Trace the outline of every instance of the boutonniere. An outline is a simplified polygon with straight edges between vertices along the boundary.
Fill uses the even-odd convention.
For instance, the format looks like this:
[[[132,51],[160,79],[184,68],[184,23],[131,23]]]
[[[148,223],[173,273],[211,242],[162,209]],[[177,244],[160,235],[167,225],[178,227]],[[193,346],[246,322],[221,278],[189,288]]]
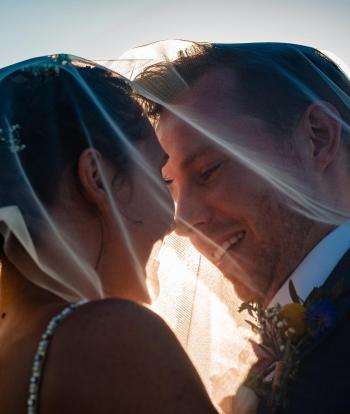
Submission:
[[[253,390],[257,397],[264,400],[272,413],[279,407],[287,405],[288,399],[288,388],[291,382],[297,377],[302,347],[306,344],[320,338],[333,329],[337,321],[338,313],[336,305],[336,301],[343,291],[342,281],[335,285],[331,291],[326,292],[321,288],[315,288],[304,302],[300,299],[292,282],[289,282],[289,291],[291,298],[291,303],[282,306],[278,304],[265,310],[260,304],[253,302],[246,302],[241,305],[239,312],[247,311],[252,319],[246,321],[260,338],[260,343],[251,341],[255,353],[258,359],[251,369],[243,385]],[[242,410],[242,414],[247,411]]]

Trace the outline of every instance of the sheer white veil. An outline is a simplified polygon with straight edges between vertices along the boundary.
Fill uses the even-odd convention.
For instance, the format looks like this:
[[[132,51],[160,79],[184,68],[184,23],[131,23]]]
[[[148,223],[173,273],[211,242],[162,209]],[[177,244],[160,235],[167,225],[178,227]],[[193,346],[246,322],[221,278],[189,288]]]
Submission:
[[[342,181],[334,191],[336,199],[314,188],[303,174],[284,158],[257,149],[208,114],[192,113],[171,97],[192,86],[177,65],[177,58],[203,48],[213,54],[215,63],[219,68],[222,55],[240,65],[242,75],[253,72],[260,77],[258,81],[245,84],[247,94],[258,91],[254,109],[273,117],[273,123],[283,134],[288,128],[284,121],[287,111],[293,112],[293,107],[282,106],[278,100],[285,94],[308,105],[314,103],[341,126],[344,157],[348,145],[350,114],[350,82],[347,74],[328,57],[316,49],[296,45],[271,43],[214,45],[179,40],[160,42],[131,50],[116,60],[93,62],[70,55],[43,56],[0,69],[0,231],[3,241],[3,254],[32,282],[71,302],[81,298],[98,299],[107,296],[95,264],[85,258],[83,240],[77,238],[70,225],[62,225],[61,218],[52,207],[57,197],[70,197],[58,188],[61,178],[59,172],[68,164],[74,172],[76,155],[83,148],[96,149],[121,168],[125,159],[132,160],[147,178],[145,193],[151,195],[161,211],[170,209],[165,200],[167,192],[159,172],[143,157],[136,144],[149,132],[150,126],[131,92],[131,87],[149,110],[155,103],[177,116],[234,160],[247,168],[279,194],[286,206],[303,217],[335,226],[349,218],[346,187]],[[251,334],[242,317],[237,311],[240,302],[230,281],[185,238],[172,233],[156,244],[147,266],[148,274],[147,283],[154,301],[152,306],[169,324],[192,359],[213,399],[225,413],[229,413],[226,397],[233,394],[244,377],[254,357],[247,340]],[[125,218],[115,198],[111,193],[110,202],[128,253],[132,259],[141,284],[145,284],[143,270],[132,239],[125,224]],[[287,89],[276,90],[270,87],[277,78],[286,81]],[[69,220],[79,220],[79,214],[72,209]],[[203,235],[209,245],[214,243]]]

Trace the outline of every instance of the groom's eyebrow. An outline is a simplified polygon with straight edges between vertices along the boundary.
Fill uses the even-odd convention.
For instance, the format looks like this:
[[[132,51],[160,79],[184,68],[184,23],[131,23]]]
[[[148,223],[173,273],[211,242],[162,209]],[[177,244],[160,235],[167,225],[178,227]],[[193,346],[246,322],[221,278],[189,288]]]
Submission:
[[[180,167],[185,168],[189,167],[190,165],[191,164],[199,158],[200,158],[208,154],[213,152],[213,146],[211,145],[207,145],[198,150],[194,151],[193,153],[188,155],[185,159],[181,161],[180,166]]]

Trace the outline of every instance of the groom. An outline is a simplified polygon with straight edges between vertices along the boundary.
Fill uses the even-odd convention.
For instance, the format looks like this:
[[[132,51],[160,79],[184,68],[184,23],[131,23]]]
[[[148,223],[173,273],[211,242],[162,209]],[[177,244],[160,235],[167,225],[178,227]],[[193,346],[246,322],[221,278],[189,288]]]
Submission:
[[[291,279],[301,299],[305,300],[315,287],[324,286],[330,291],[340,280],[344,287],[338,310],[336,327],[315,342],[305,354],[295,380],[288,388],[289,404],[278,413],[298,413],[337,414],[350,413],[350,351],[350,228],[345,217],[350,211],[350,148],[348,143],[350,119],[350,82],[337,66],[319,51],[308,47],[284,44],[261,43],[241,45],[199,45],[179,57],[175,62],[155,65],[141,76],[139,83],[156,102],[148,102],[149,115],[154,118],[158,137],[170,158],[162,172],[176,203],[176,232],[186,237],[232,281],[238,294],[243,300],[258,301],[266,308],[278,302],[282,305],[289,303],[288,284]],[[262,400],[258,412],[268,412]]]

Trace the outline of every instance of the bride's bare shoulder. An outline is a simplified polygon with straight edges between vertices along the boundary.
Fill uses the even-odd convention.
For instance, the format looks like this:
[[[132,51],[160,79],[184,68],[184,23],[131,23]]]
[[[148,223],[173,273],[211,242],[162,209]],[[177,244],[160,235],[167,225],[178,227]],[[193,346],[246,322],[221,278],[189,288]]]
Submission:
[[[122,299],[104,299],[106,300],[91,301],[77,308],[65,322],[57,333],[57,336],[60,336],[62,340],[66,340],[67,336],[73,335],[78,337],[88,335],[91,343],[107,345],[109,340],[113,340],[114,337],[120,341],[125,333],[125,340],[131,340],[134,335],[140,335],[146,328],[149,329],[153,327],[156,329],[161,327],[167,329],[165,322],[155,313],[146,307],[131,301]],[[86,347],[90,346],[87,342]]]
[[[215,412],[200,380],[189,359],[173,333],[163,320],[153,312],[145,307],[129,301],[113,299],[93,302],[83,305],[65,320],[54,336],[45,370],[42,393],[43,412],[88,413],[120,412],[127,413],[141,412],[145,414],[158,412],[167,413],[210,413]]]

